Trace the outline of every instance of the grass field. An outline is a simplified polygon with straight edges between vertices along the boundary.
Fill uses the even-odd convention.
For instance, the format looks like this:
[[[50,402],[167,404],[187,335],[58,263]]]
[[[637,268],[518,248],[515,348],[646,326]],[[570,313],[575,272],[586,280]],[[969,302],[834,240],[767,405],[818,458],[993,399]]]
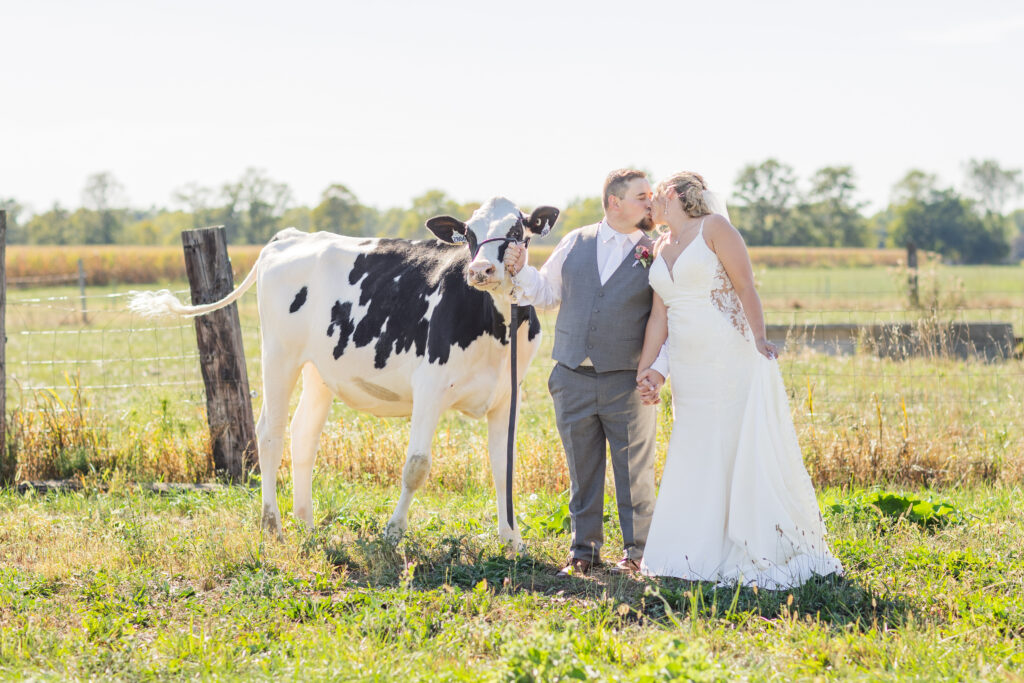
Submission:
[[[937,358],[891,361],[864,354],[841,357],[794,351],[781,360],[800,441],[846,578],[812,583],[790,594],[624,579],[600,572],[594,578],[559,580],[552,575],[568,544],[565,528],[568,478],[546,387],[551,337],[525,377],[516,485],[518,508],[529,550],[516,558],[498,547],[483,424],[449,414],[438,429],[431,478],[413,507],[409,536],[395,548],[379,534],[397,498],[408,428],[406,420],[376,420],[336,404],[321,443],[314,493],[316,528],[307,532],[290,523],[290,474],[282,470],[280,500],[286,523],[285,543],[268,542],[258,534],[258,489],[228,488],[212,493],[141,494],[131,481],[213,479],[192,325],[136,320],[124,310],[126,286],[90,287],[84,326],[76,288],[10,290],[7,317],[8,405],[18,464],[0,463],[15,478],[76,477],[86,486],[82,492],[45,495],[0,492],[0,678],[293,678],[381,680],[785,680],[796,679],[1019,680],[1024,661],[1024,488],[1024,371],[1019,360],[994,363]],[[756,272],[771,323],[814,316],[921,316],[907,309],[898,268],[762,268]],[[935,314],[976,320],[1005,319],[1024,330],[1024,268],[937,268],[933,274]],[[255,296],[248,294],[239,306],[256,408],[260,390]],[[620,542],[609,487],[608,558]],[[925,501],[900,515],[877,497],[889,491],[897,502]],[[662,452],[671,415],[667,399],[660,413]]]
[[[1024,555],[1024,507],[1020,487],[955,487],[927,495],[950,502],[961,518],[944,526],[928,526],[878,512],[859,490],[821,490],[833,548],[845,564],[847,576],[816,581],[791,592],[738,590],[666,580],[632,580],[601,572],[586,578],[557,579],[552,572],[566,549],[567,537],[550,529],[560,523],[564,496],[540,493],[522,505],[529,551],[511,557],[493,541],[494,513],[490,492],[470,485],[455,493],[431,482],[413,509],[410,533],[397,548],[382,541],[380,531],[396,498],[394,487],[324,472],[315,484],[319,523],[311,533],[287,524],[285,543],[266,542],[258,533],[258,491],[236,487],[213,493],[141,494],[115,482],[111,492],[27,496],[0,492],[0,676],[6,679],[143,679],[462,680],[553,681],[575,680],[1019,680],[1024,661]],[[619,534],[613,514],[606,526],[612,550]]]

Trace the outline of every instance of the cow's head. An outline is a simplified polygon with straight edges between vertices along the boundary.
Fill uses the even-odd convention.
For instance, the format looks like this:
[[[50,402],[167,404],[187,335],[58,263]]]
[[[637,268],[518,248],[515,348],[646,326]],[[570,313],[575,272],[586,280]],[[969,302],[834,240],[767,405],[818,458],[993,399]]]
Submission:
[[[426,225],[440,240],[450,243],[466,244],[470,253],[470,260],[466,272],[467,282],[478,289],[495,290],[501,287],[507,277],[503,262],[506,244],[510,241],[528,243],[532,236],[546,234],[554,224],[559,214],[559,209],[546,206],[538,207],[527,217],[508,199],[497,197],[489,200],[478,209],[466,223],[449,216],[439,216],[428,219]]]

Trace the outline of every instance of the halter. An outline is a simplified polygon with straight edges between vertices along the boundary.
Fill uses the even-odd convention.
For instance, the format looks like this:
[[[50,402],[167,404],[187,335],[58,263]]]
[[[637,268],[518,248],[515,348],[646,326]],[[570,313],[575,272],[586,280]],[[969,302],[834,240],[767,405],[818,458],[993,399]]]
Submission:
[[[475,249],[471,248],[471,258],[475,259],[480,250],[485,244],[493,242],[500,242],[506,245],[509,243],[518,243],[521,241],[513,237],[505,237],[489,238],[477,244]],[[503,259],[503,249],[499,247],[499,260]],[[528,244],[528,239],[523,241]],[[466,246],[469,246],[468,241]]]
[[[524,226],[524,218],[521,213],[519,218],[515,224],[509,229],[510,233],[517,232],[519,236],[509,236],[489,238],[477,243],[474,236],[465,236],[461,241],[465,241],[470,251],[471,256],[471,260],[475,259],[482,247],[486,244],[496,242],[500,242],[503,246],[499,247],[498,260],[502,260],[504,256],[504,246],[510,243],[522,243],[528,246],[530,239],[526,234]]]

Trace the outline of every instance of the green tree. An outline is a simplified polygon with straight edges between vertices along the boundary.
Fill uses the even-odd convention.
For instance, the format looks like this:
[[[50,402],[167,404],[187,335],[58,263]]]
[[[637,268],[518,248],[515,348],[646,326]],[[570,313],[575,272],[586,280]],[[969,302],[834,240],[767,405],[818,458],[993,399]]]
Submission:
[[[381,211],[374,209],[369,209],[366,216],[367,226],[363,231],[368,235],[378,237],[386,237],[391,238],[399,236],[406,214],[406,210],[398,207],[394,207]]]
[[[602,199],[599,195],[590,197],[578,197],[569,202],[561,212],[557,221],[550,234],[545,239],[549,244],[553,245],[567,233],[577,228],[599,222],[604,218]]]
[[[336,183],[331,185],[323,191],[320,202],[312,211],[312,225],[314,229],[349,235],[362,235],[365,227],[364,214],[364,208],[353,193],[344,184]]]
[[[865,205],[853,199],[856,191],[855,176],[850,166],[823,167],[815,172],[811,179],[811,187],[806,208],[812,219],[820,244],[832,247],[855,247],[868,246],[873,242],[867,222],[859,211]]]
[[[192,230],[214,225],[214,211],[212,204],[214,193],[212,189],[193,181],[175,190],[172,194],[173,201],[186,206],[192,218]]]
[[[33,216],[27,223],[25,227],[26,243],[35,245],[52,244],[59,245],[80,243],[80,234],[74,232],[69,212],[55,202],[50,210]]]
[[[1000,166],[997,161],[990,159],[980,160],[970,159],[966,165],[966,184],[971,195],[977,199],[983,209],[989,214],[1002,215],[1003,209],[1007,203],[1019,197],[1024,191],[1024,184],[1021,180],[1021,169],[1005,169]]]
[[[932,191],[924,200],[912,199],[894,208],[895,219],[891,229],[893,241],[901,246],[912,242],[919,248],[938,252],[950,260],[967,263],[995,262],[1005,258],[1010,249],[1005,234],[998,226],[994,228],[979,216],[972,201],[964,198],[951,189]]]
[[[425,229],[425,223],[428,218],[440,215],[450,215],[463,220],[467,220],[472,211],[466,212],[464,207],[451,198],[442,190],[433,189],[413,198],[411,208],[405,212],[398,227],[398,231],[396,236],[411,239],[424,239],[430,237],[430,233]]]
[[[891,204],[902,204],[910,200],[925,201],[931,193],[938,189],[938,180],[936,176],[919,169],[910,169],[901,180],[894,184],[891,193]]]
[[[281,227],[280,219],[291,201],[291,191],[287,184],[274,181],[261,169],[249,168],[238,181],[223,184],[221,191],[223,205],[211,213],[216,222],[224,225],[229,241],[257,244],[267,241]]]
[[[308,232],[313,229],[312,216],[312,212],[307,206],[298,206],[287,209],[281,217],[280,222],[280,228],[293,227],[303,231]]]
[[[749,164],[740,171],[735,180],[736,189],[733,196],[736,201],[736,210],[732,220],[750,246],[790,244],[793,240],[786,232],[791,207],[796,197],[796,179],[792,168],[772,157],[758,164]]]
[[[110,172],[101,172],[88,176],[82,195],[84,208],[93,210],[87,214],[75,214],[81,222],[82,236],[82,244],[112,244],[118,241],[123,227],[123,210],[116,207],[122,202],[123,187]]]
[[[1008,218],[1012,228],[1013,236],[1011,240],[1012,244],[1011,253],[1012,258],[1017,259],[1024,259],[1024,209],[1018,209],[1011,214]]]
[[[141,213],[132,220],[127,222],[123,230],[123,240],[125,244],[148,245],[180,245],[181,241],[180,232],[195,228],[194,214],[184,211],[169,211],[165,209],[160,209]]]
[[[24,229],[19,222],[19,218],[23,208],[17,201],[12,198],[0,199],[0,211],[6,211],[7,215],[6,226],[7,229],[6,236],[7,243],[13,244],[24,243],[26,237]]]

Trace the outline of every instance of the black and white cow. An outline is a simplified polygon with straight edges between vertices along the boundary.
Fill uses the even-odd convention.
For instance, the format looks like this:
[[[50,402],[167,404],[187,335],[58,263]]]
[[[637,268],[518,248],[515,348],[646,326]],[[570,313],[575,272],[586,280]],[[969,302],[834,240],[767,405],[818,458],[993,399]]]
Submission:
[[[446,215],[428,220],[426,225],[440,240],[364,239],[323,232],[310,234],[291,228],[281,231],[266,245],[246,279],[226,298],[208,305],[184,306],[168,291],[135,295],[130,308],[145,315],[200,316],[233,303],[257,280],[262,344],[263,404],[257,426],[264,527],[281,532],[275,481],[282,457],[290,396],[301,372],[303,382],[300,400],[291,422],[291,446],[294,487],[294,517],[312,525],[312,471],[320,435],[334,396],[352,407],[379,416],[411,416],[411,429],[400,498],[387,529],[395,537],[406,530],[408,511],[415,491],[423,485],[430,468],[432,439],[441,414],[450,408],[488,421],[488,447],[496,493],[500,538],[519,546],[521,534],[505,520],[506,454],[510,400],[509,331],[511,281],[502,265],[506,237],[522,241],[547,230],[556,220],[559,210],[542,206],[526,216],[507,198],[490,199],[465,223]],[[518,378],[522,378],[540,344],[540,325],[532,308],[522,311],[527,323],[518,328]]]

